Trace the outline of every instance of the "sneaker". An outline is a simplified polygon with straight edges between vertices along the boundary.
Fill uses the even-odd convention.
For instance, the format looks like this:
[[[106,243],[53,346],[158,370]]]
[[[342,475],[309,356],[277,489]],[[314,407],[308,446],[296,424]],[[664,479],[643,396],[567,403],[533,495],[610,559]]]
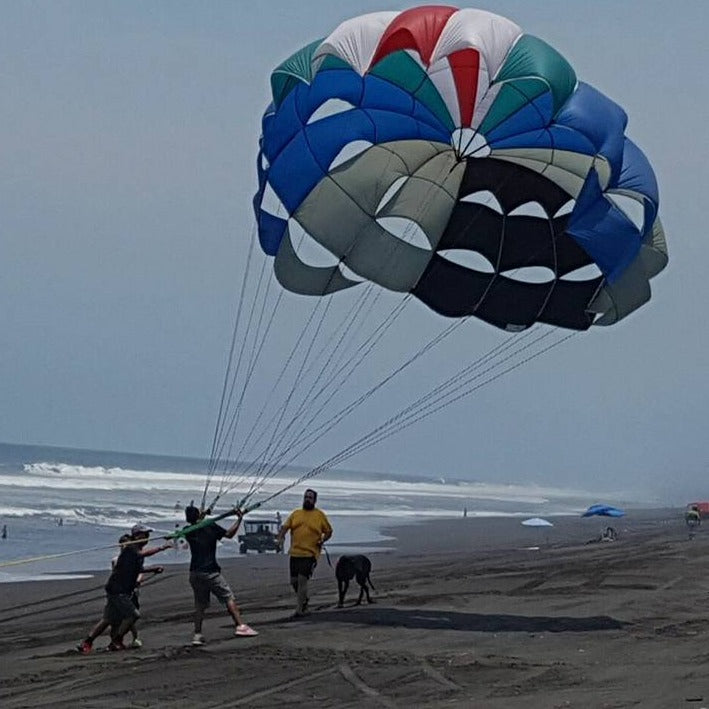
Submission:
[[[192,640],[192,645],[195,646],[201,646],[205,644],[205,639],[203,635],[199,633],[195,633]]]
[[[118,651],[122,651],[126,649],[126,648],[122,641],[111,641],[105,649],[110,652]]]
[[[236,627],[235,631],[235,635],[239,636],[248,637],[258,636],[258,631],[252,629],[249,625],[245,624],[241,624]]]
[[[82,654],[87,655],[92,651],[92,642],[89,640],[85,640],[78,644],[76,649]]]
[[[143,641],[139,638],[137,637],[132,640],[130,647],[136,649],[141,648],[143,645]]]

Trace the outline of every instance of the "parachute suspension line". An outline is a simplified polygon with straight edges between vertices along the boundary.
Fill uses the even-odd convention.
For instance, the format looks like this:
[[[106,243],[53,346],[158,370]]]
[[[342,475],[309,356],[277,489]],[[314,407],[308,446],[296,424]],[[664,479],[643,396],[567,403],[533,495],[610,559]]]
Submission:
[[[301,418],[304,411],[308,406],[312,406],[327,388],[335,382],[335,378],[341,369],[333,375],[329,383],[317,390],[316,389],[318,382],[325,378],[325,372],[328,370],[334,356],[340,348],[346,336],[346,327],[344,327],[342,333],[327,359],[320,372],[315,378],[315,380],[298,407],[296,411],[292,414],[291,419],[281,433],[281,437],[285,436],[292,428],[297,421]],[[311,373],[315,362],[303,374],[301,379],[305,382]],[[318,355],[315,361],[325,352],[324,348]],[[263,437],[263,434],[257,438],[256,443]],[[375,303],[379,296],[378,293],[375,297]],[[269,426],[274,421],[272,416]],[[263,451],[259,456],[260,457],[264,455]],[[347,321],[342,324],[346,325]]]
[[[331,389],[328,401],[337,394],[379,342],[391,325],[403,312],[410,301],[410,297],[408,293],[370,335],[336,371],[330,375],[326,383],[313,393],[304,403],[311,407]],[[281,454],[281,458],[287,454],[298,439],[306,435],[310,426],[324,412],[324,408],[315,409],[313,413],[299,429],[285,443]],[[324,379],[326,370],[324,368],[316,379],[317,383]],[[278,461],[274,461],[275,465],[279,465]]]
[[[320,387],[320,389],[314,391],[315,386],[325,375],[321,373],[316,378],[313,386],[288,423],[282,431],[280,436],[284,436],[289,433],[296,422],[298,422],[304,409],[309,405],[311,405],[334,383],[334,380]],[[272,457],[268,457],[269,448],[262,450],[257,457],[258,460],[262,460],[263,464],[259,465],[259,475],[264,478],[268,475],[264,472],[267,466],[271,468],[278,462]],[[389,314],[383,323],[378,326],[373,333],[369,335],[367,339],[370,340],[387,325],[387,321],[397,316],[405,304],[408,298],[408,294],[402,303],[401,301],[394,312]],[[253,462],[246,468],[239,480],[234,480],[229,486],[229,491],[235,488],[248,475],[257,467],[257,463]],[[328,359],[331,360],[343,341],[344,333],[339,339]],[[333,377],[337,377],[348,366],[347,360],[337,371]],[[348,362],[352,362],[358,353],[366,345],[362,344],[358,349],[350,358]],[[349,377],[359,363],[355,362],[350,368],[350,371],[345,373],[345,377]],[[282,450],[276,454],[280,460],[287,452],[289,445],[285,445],[286,451]],[[319,415],[320,411],[316,411],[305,424],[306,427],[313,419]],[[274,415],[264,431],[271,427],[274,418],[277,414]],[[375,297],[375,302],[380,296],[380,292],[376,292]],[[263,437],[263,431],[262,433],[255,442],[260,441]],[[254,479],[251,484],[258,484],[258,479]],[[297,438],[298,434],[297,432],[290,437]],[[298,378],[302,380],[303,376]],[[358,329],[364,324],[363,322]]]
[[[230,441],[229,450],[225,461],[226,465],[224,470],[223,483],[225,482],[227,477],[232,474],[237,463],[235,461],[241,459],[238,454],[236,459],[232,458],[232,452],[235,442],[237,431],[235,426],[230,432]],[[273,308],[269,322],[257,350],[261,352],[264,346],[269,333],[275,319],[276,314],[284,293],[279,293]],[[253,375],[258,358],[254,358],[252,364],[247,373],[248,381]],[[240,409],[243,402],[243,396],[238,404]],[[223,489],[220,486],[220,491]]]
[[[228,411],[229,410],[239,378],[239,374],[242,370],[242,366],[251,328],[264,277],[266,265],[264,261],[261,268],[257,284],[256,292],[252,301],[246,327],[246,334],[242,339],[236,367],[234,369],[226,405]],[[217,450],[217,462],[223,464],[226,469],[227,462],[224,455],[224,449],[235,434],[244,398],[249,382],[249,377],[245,376],[237,404],[233,411],[228,425],[226,429],[222,426],[219,443]],[[265,305],[267,294],[267,288],[263,299],[262,310]],[[247,273],[244,278],[249,278]],[[253,346],[256,347],[256,341]]]
[[[364,436],[350,446],[292,482],[257,502],[251,509],[257,508],[296,486],[328,470],[394,434],[435,413],[439,410],[469,395],[563,343],[579,334],[578,330],[574,331],[536,352],[513,364],[482,382],[467,390],[460,393],[454,398],[407,421],[401,423],[398,427],[387,432],[383,435],[374,435],[389,422],[387,422],[370,433]]]
[[[216,466],[216,451],[223,418],[225,414],[226,393],[229,385],[234,354],[237,334],[241,320],[242,310],[247,280],[246,276],[250,269],[256,238],[256,223],[252,227],[244,274],[242,280],[237,309],[224,379],[212,443],[205,485],[202,497],[202,508],[204,508],[207,493],[211,478]]]
[[[283,404],[280,409],[280,413],[274,427],[267,447],[257,469],[253,484],[258,476],[262,474],[264,469],[268,464],[268,458],[274,448],[284,417],[290,406],[296,392],[303,382],[303,373],[305,369],[317,338],[332,303],[332,299],[328,299],[325,309],[316,325],[315,331],[313,336],[308,343],[292,385]]]
[[[506,357],[480,372],[461,385],[451,391],[443,391],[451,388],[453,381],[459,379],[458,374],[445,384],[437,387],[440,391],[435,395],[431,392],[394,416],[348,448],[344,460],[391,436],[483,387],[540,355],[576,334],[572,333],[552,344],[515,363],[495,374],[491,373],[500,366],[554,333],[555,329],[538,336],[529,344],[518,348]],[[489,373],[490,377],[471,387],[471,383],[486,376]]]
[[[533,353],[519,361],[512,364],[498,373],[492,375],[487,379],[465,390],[433,407],[428,407],[428,410],[420,413],[399,424],[384,435],[370,441],[364,446],[348,453],[346,459],[389,437],[448,406],[466,397],[534,359],[546,353],[560,344],[576,336],[579,333],[575,331],[566,335],[560,339]]]
[[[247,500],[268,479],[285,467],[282,462],[285,456],[289,454],[297,442],[311,438],[310,443],[299,450],[298,455],[302,454],[342,419],[344,415],[337,415],[327,428],[321,435],[313,438],[314,434],[328,423],[321,424],[319,428],[306,434],[308,428],[322,411],[316,410],[298,430],[291,432],[293,425],[299,421],[298,411],[281,433],[284,438],[290,432],[290,438],[285,441],[278,452],[268,460],[268,464],[259,470],[260,479],[253,481],[252,487],[247,494]],[[350,366],[349,371],[345,373],[345,378],[349,378],[362,361],[369,350],[376,346],[378,340],[383,336],[381,332],[376,341],[370,344],[364,354]],[[323,394],[332,382],[324,386],[311,397],[309,402],[304,402],[299,409],[300,412],[307,404],[312,405],[318,397]],[[398,313],[393,313],[388,316],[389,321],[395,318],[405,307],[408,295],[398,307]],[[378,329],[382,328],[387,323],[382,323]],[[338,372],[342,372],[342,367]],[[293,457],[289,462],[293,462]],[[354,355],[350,360],[352,362]]]
[[[343,331],[339,339],[335,348],[328,359],[330,361],[346,336],[348,323],[352,318],[352,312],[358,303],[355,303],[347,317],[341,322],[338,329]],[[266,408],[265,405],[255,421],[243,446],[239,457],[248,456],[249,452],[246,446],[252,436],[265,412]],[[253,445],[258,444],[264,436],[266,431],[270,429],[278,413],[274,413],[270,420],[262,430],[262,433],[254,440]],[[359,297],[363,300],[370,295],[373,289],[370,283],[365,292],[364,296]],[[304,378],[308,376],[313,368],[312,364],[304,374]],[[296,417],[299,415],[303,407],[302,403],[294,415]],[[314,360],[316,361],[323,354],[326,348],[323,348]],[[269,395],[269,399],[275,390],[274,386]],[[337,329],[333,336],[337,336]],[[262,451],[257,457],[263,455]]]
[[[306,323],[303,327],[281,369],[281,371],[273,385],[271,392],[273,392],[283,377],[294,358],[303,340],[308,329],[321,305],[322,300],[318,300],[315,304]],[[224,473],[223,483],[220,487],[219,491],[213,502],[210,506],[212,509],[221,496],[228,491],[227,485],[229,474],[228,468]],[[239,402],[239,411],[246,393],[248,381],[244,385]],[[236,435],[236,427],[232,432],[232,442]],[[234,461],[234,465],[238,465],[238,461]],[[266,266],[265,259],[262,267]],[[237,409],[235,416],[239,413]]]
[[[311,448],[313,444],[337,425],[341,419],[348,415],[359,406],[379,388],[383,386],[430,349],[441,341],[462,324],[464,320],[458,320],[446,327],[446,328],[405,362],[376,385],[341,410],[331,421],[324,424],[310,434],[301,441],[304,445],[284,464],[275,473],[281,472],[299,456]],[[508,340],[495,346],[466,369],[472,369],[483,364],[491,358],[512,346],[512,340]],[[402,415],[417,406],[420,401],[424,401],[434,394],[430,392],[418,401],[410,405],[402,412],[398,416]],[[512,338],[518,343],[520,338],[528,337],[529,333]],[[434,389],[434,393],[447,386],[443,384]],[[463,376],[459,373],[456,377]],[[307,439],[314,436],[312,440]]]

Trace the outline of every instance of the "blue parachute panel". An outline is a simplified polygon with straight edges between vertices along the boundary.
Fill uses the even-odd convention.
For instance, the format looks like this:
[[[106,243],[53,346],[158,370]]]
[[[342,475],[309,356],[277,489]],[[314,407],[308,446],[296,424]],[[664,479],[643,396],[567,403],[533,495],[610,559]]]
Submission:
[[[548,126],[551,121],[553,108],[553,97],[550,91],[542,94],[500,123],[485,136],[488,142],[500,141],[506,138],[522,133],[527,133]]]
[[[594,147],[594,152],[605,157],[609,162],[611,169],[610,187],[616,186],[622,165],[624,145],[624,130],[627,123],[627,115],[617,104],[586,83],[579,82],[578,87],[556,116],[555,123],[559,126],[564,126],[579,132],[587,138]]]
[[[640,249],[642,237],[639,231],[613,203],[605,197],[599,185],[597,173],[592,168],[578,197],[567,227],[567,231],[594,261],[610,283],[614,283],[636,256]]]

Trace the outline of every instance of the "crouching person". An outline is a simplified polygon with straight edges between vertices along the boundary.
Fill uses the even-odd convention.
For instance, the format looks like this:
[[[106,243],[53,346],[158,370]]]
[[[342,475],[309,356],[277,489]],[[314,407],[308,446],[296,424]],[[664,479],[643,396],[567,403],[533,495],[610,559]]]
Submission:
[[[78,649],[84,654],[91,652],[94,640],[110,625],[111,629],[111,640],[107,649],[115,651],[126,649],[122,639],[134,626],[140,615],[134,601],[134,592],[141,573],[161,573],[164,569],[160,566],[144,568],[144,559],[172,547],[169,543],[156,547],[146,548],[152,529],[137,523],[131,530],[130,537],[122,543],[122,549],[114,564],[112,572],[105,586],[106,596],[106,603],[102,620],[96,624],[85,640],[81,642]]]

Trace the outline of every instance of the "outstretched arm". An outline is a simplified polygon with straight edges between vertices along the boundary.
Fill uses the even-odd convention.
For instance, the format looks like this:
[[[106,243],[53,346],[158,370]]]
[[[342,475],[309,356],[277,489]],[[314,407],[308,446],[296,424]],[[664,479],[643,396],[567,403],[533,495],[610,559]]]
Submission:
[[[227,530],[224,536],[229,539],[233,538],[238,530],[241,524],[243,517],[243,512],[238,509],[235,512],[237,518],[233,525]]]
[[[138,581],[138,585],[144,580],[143,575],[147,573],[159,574],[163,572],[164,568],[161,566],[152,566],[143,568],[143,573],[139,576]]]
[[[158,547],[154,547],[142,549],[138,551],[139,556],[144,557],[142,558],[148,557],[168,549],[172,548],[172,544],[167,543]]]

